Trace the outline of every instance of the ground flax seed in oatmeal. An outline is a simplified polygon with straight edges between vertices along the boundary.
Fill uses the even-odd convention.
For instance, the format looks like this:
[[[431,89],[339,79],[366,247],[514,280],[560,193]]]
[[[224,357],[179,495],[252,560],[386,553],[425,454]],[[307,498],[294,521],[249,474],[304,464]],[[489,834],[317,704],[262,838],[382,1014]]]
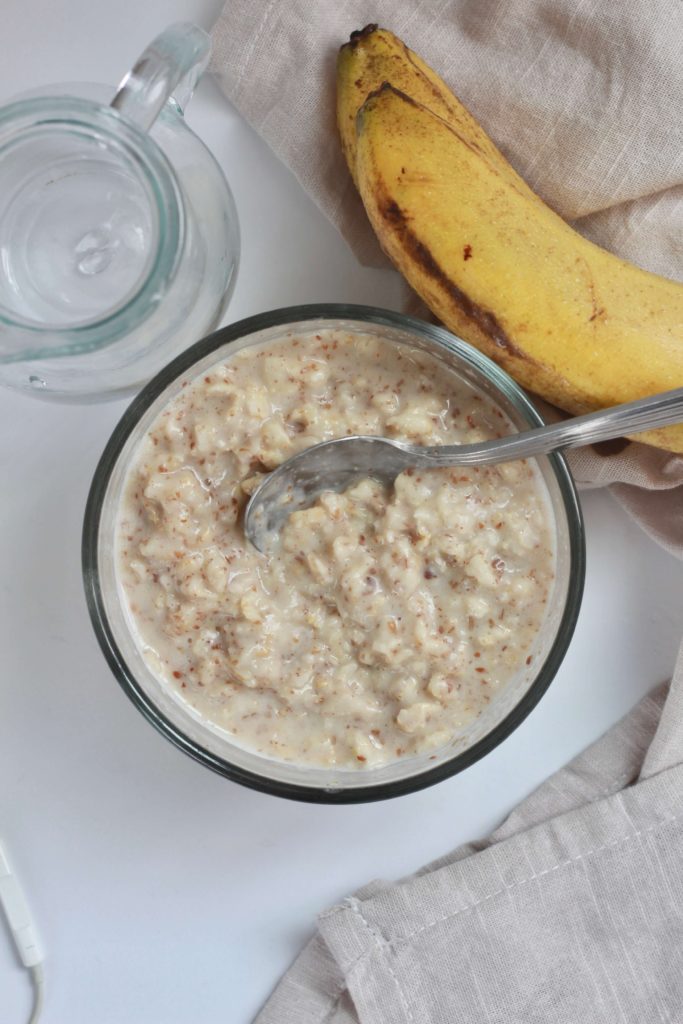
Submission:
[[[138,643],[152,670],[206,720],[231,734],[240,745],[273,757],[312,766],[373,766],[445,745],[479,714],[525,662],[545,614],[554,568],[551,515],[540,473],[526,462],[476,469],[407,470],[389,490],[367,478],[342,494],[324,493],[313,507],[290,516],[271,555],[261,555],[245,540],[240,519],[246,499],[262,475],[299,450],[326,439],[356,433],[385,435],[425,445],[482,440],[508,433],[510,425],[493,403],[479,396],[433,356],[361,334],[332,330],[288,336],[278,343],[241,350],[188,384],[158,417],[142,443],[126,484],[118,521],[117,556],[121,584]]]

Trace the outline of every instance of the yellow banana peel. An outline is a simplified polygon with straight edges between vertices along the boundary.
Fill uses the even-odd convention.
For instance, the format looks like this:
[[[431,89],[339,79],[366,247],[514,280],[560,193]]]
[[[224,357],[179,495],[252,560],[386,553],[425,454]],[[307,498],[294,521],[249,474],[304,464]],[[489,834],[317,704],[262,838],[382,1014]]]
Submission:
[[[451,93],[448,112],[428,109],[417,96],[423,71],[415,77],[403,58],[388,56],[399,41],[385,32],[373,43],[372,59],[351,83],[359,58],[352,49],[341,50],[339,109],[346,131],[345,150],[371,223],[385,251],[412,286],[447,327],[500,363],[519,383],[569,412],[581,413],[683,385],[683,285],[650,274],[592,244],[573,230],[531,191]],[[349,130],[348,115],[368,84],[375,84],[386,59],[396,65],[394,79],[411,90],[411,95],[387,83],[362,101],[353,132]],[[637,440],[672,451],[683,452],[683,424],[637,435]]]

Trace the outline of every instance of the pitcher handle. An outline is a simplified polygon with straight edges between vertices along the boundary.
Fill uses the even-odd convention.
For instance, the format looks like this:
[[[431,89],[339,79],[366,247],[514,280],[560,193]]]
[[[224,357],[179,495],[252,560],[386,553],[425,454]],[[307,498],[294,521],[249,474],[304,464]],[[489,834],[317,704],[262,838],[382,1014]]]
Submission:
[[[121,82],[110,106],[144,132],[149,130],[171,95],[182,112],[192,96],[196,83],[208,64],[211,47],[210,37],[203,29],[191,23],[179,22],[168,27],[150,43]]]

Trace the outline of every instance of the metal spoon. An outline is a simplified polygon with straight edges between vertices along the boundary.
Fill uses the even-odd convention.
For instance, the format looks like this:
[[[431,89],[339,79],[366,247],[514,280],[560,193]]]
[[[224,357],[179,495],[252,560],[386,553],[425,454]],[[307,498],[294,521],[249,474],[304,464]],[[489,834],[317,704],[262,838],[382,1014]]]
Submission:
[[[359,479],[371,477],[389,486],[402,471],[412,467],[482,466],[531,457],[611,439],[627,434],[683,422],[683,387],[674,390],[502,438],[479,443],[423,447],[376,436],[357,435],[323,442],[308,448],[288,459],[265,477],[251,496],[245,510],[244,527],[247,538],[259,551],[265,551],[268,542],[291,513],[310,506],[323,491],[342,491]]]

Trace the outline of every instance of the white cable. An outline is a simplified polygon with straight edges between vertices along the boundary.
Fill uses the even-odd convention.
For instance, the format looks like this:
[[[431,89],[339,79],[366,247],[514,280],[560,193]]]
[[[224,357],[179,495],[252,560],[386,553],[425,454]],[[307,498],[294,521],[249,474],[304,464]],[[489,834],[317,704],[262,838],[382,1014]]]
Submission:
[[[31,1015],[28,1024],[37,1024],[42,1011],[44,998],[44,974],[42,964],[37,964],[29,967],[33,985],[34,1000]]]
[[[34,1004],[29,1024],[37,1024],[42,1009],[44,988],[42,964],[43,954],[24,894],[11,868],[7,854],[0,840],[0,902],[2,906],[20,958],[24,966],[30,971],[34,989]]]

